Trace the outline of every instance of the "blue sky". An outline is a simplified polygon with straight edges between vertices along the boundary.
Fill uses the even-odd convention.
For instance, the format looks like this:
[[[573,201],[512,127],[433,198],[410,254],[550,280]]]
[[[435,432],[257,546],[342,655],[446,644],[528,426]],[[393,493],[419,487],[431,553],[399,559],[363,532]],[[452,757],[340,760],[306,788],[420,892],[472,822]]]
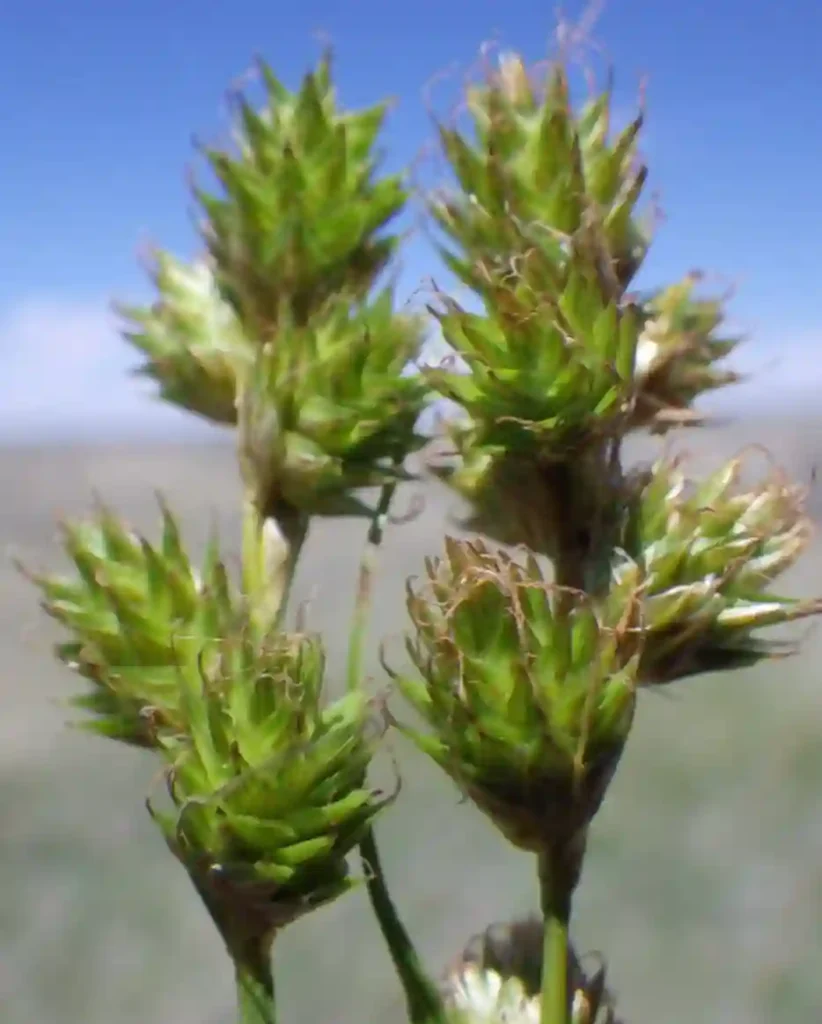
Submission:
[[[71,0],[31,0],[4,5],[0,18],[0,122],[3,154],[0,193],[0,437],[101,436],[144,432],[172,436],[189,422],[156,404],[125,372],[135,357],[119,338],[108,309],[111,298],[142,301],[151,295],[137,252],[149,240],[186,257],[196,245],[185,178],[193,156],[192,137],[212,138],[225,129],[224,91],[261,52],[290,86],[316,60],[324,37],[335,45],[338,88],[346,105],[365,105],[391,94],[398,102],[385,135],[389,166],[408,164],[432,136],[425,95],[447,112],[483,41],[494,39],[536,61],[548,53],[555,22],[553,5],[524,0],[417,0],[411,5],[378,0],[264,0]],[[804,0],[779,5],[763,0],[714,0],[708,5],[639,0],[609,0],[595,24],[593,35],[616,70],[620,111],[628,115],[641,77],[647,77],[648,126],[643,147],[666,215],[644,274],[645,283],[665,281],[697,266],[738,289],[731,308],[736,321],[752,338],[740,360],[761,377],[740,391],[737,401],[804,398],[822,383],[822,289],[817,285],[822,268],[822,140],[817,113],[822,102],[822,3]],[[401,283],[406,295],[438,268],[424,240],[416,239],[405,254]],[[563,10],[573,21],[582,8],[569,2]]]

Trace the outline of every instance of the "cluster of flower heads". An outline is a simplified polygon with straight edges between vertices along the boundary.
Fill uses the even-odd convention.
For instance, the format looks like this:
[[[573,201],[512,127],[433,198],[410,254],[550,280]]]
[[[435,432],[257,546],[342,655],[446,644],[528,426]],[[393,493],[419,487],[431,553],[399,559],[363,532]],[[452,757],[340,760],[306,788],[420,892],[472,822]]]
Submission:
[[[638,689],[700,672],[750,665],[781,650],[759,631],[822,612],[822,603],[774,596],[768,588],[802,553],[810,535],[800,492],[778,475],[745,490],[738,458],[694,486],[676,461],[662,459],[647,472],[625,476],[618,446],[632,430],[661,431],[701,421],[693,405],[701,395],[739,379],[721,364],[739,342],[723,333],[721,304],[697,295],[697,276],[641,297],[628,292],[651,239],[638,209],[648,172],[637,149],[643,115],[612,133],[610,88],[576,111],[562,65],[538,81],[510,54],[467,97],[471,132],[440,124],[439,138],[457,184],[431,201],[446,264],[482,301],[477,313],[442,295],[431,312],[462,369],[444,365],[409,374],[424,335],[420,318],[396,312],[393,290],[376,286],[400,241],[384,230],[403,208],[408,193],[400,175],[377,176],[375,145],[386,109],[338,110],[327,60],[292,94],[261,64],[266,101],[260,111],[238,97],[237,151],[204,150],[221,192],[198,190],[206,255],[189,265],[158,252],[153,270],[158,299],[150,308],[123,307],[127,338],[145,357],[140,372],[156,382],[162,399],[236,431],[244,497],[243,581],[233,585],[215,543],[195,570],[167,507],[159,545],[126,528],[107,508],[90,524],[66,526],[63,539],[75,573],[33,575],[46,609],[70,634],[56,654],[91,685],[74,703],[90,715],[89,729],[126,743],[156,749],[165,760],[169,807],[151,807],[170,847],[185,866],[229,944],[246,927],[268,934],[351,888],[348,859],[388,800],[367,782],[379,731],[361,686],[334,701],[326,696],[326,653],[318,636],[282,627],[289,578],[313,515],[375,515],[359,491],[408,479],[404,459],[423,445],[417,419],[433,394],[457,403],[463,415],[448,426],[452,459],[434,471],[471,503],[470,526],[490,539],[529,548],[526,560],[493,549],[483,540],[446,540],[444,556],[428,561],[423,584],[408,589],[410,673],[395,675],[399,689],[424,720],[423,729],[397,725],[461,787],[513,845],[558,868],[569,897],[579,878],[590,823],[604,798],[632,727]],[[541,1020],[543,923],[519,922],[500,935],[489,930],[448,974],[440,1024],[535,1024]],[[567,967],[571,1024],[617,1024],[601,970],[587,977],[571,949]],[[554,561],[552,581],[539,557]]]

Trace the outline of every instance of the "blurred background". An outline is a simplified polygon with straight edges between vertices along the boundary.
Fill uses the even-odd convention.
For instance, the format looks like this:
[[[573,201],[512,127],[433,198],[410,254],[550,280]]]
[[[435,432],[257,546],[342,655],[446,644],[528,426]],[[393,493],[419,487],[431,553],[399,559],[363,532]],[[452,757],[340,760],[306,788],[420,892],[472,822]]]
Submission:
[[[159,406],[128,373],[135,361],[109,311],[111,298],[145,301],[151,296],[137,250],[148,240],[190,257],[197,243],[184,173],[193,160],[192,135],[211,140],[226,135],[225,89],[260,51],[291,87],[316,59],[324,39],[334,43],[342,100],[354,106],[397,97],[385,137],[387,167],[413,164],[420,183],[436,181],[428,107],[449,111],[482,43],[490,39],[540,61],[556,22],[551,7],[516,0],[381,2],[126,2],[32,0],[0,10],[0,117],[4,146],[0,191],[0,793],[0,1020],[5,1024],[218,1024],[232,1020],[232,974],[211,925],[142,806],[157,771],[151,759],[64,728],[62,701],[77,685],[49,654],[57,636],[11,565],[11,555],[35,567],[60,565],[55,520],[87,513],[95,492],[152,537],[158,522],[154,491],[160,489],[181,518],[195,554],[216,521],[230,558],[236,563],[239,491],[230,437]],[[643,699],[632,741],[595,827],[579,902],[576,943],[606,956],[622,1013],[629,1024],[813,1020],[822,1005],[822,701],[819,694],[819,637],[809,629],[801,656],[753,671],[688,681]],[[695,266],[738,289],[729,306],[733,324],[751,337],[736,362],[752,379],[712,402],[721,424],[677,439],[704,467],[752,442],[762,442],[799,480],[811,484],[822,432],[819,408],[822,325],[818,296],[820,136],[813,128],[822,92],[822,6],[807,0],[777,8],[764,0],[717,0],[709,7],[612,0],[596,18],[569,4],[564,13],[598,41],[585,55],[598,66],[615,65],[617,114],[627,118],[647,76],[646,157],[666,215],[640,284],[667,283]],[[385,864],[398,903],[432,967],[444,966],[474,931],[535,906],[531,862],[509,851],[445,781],[396,741],[404,792],[379,826]],[[278,952],[278,985],[284,1021],[362,1024],[402,1020],[395,983],[363,894],[356,894],[288,930]],[[375,602],[373,680],[383,686],[375,655],[379,637],[399,659],[404,577],[417,572],[461,510],[446,492],[426,484],[400,494],[399,511],[423,497],[423,514],[388,533]],[[333,669],[342,657],[362,528],[344,520],[316,527],[301,570],[297,598],[310,600],[311,623],[327,635]],[[447,283],[422,232],[405,249],[399,292],[410,299],[432,275]],[[799,596],[822,591],[822,552],[817,544],[784,584]],[[822,511],[812,486],[811,511]]]

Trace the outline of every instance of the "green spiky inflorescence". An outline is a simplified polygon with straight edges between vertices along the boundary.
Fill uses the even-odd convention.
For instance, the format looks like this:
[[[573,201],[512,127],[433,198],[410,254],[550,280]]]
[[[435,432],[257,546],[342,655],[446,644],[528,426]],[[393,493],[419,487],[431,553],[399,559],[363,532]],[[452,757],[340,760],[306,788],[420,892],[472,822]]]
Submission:
[[[445,341],[465,365],[467,372],[441,367],[426,372],[433,389],[460,405],[467,415],[450,428],[455,458],[433,468],[473,504],[467,525],[506,543],[522,543],[555,559],[568,538],[562,536],[561,518],[590,518],[590,508],[607,505],[614,475],[602,443],[645,425],[663,429],[684,419],[697,395],[737,379],[715,365],[730,353],[736,342],[712,335],[722,318],[715,302],[693,298],[692,280],[640,302],[627,291],[647,252],[650,234],[635,213],[648,172],[637,154],[642,114],[612,139],[610,88],[575,113],[565,68],[556,65],[542,83],[532,82],[518,57],[506,56],[484,84],[468,92],[473,138],[440,125],[443,149],[459,188],[434,200],[431,211],[450,245],[441,249],[447,265],[483,301],[484,313],[470,313],[446,296],[435,311]],[[589,463],[584,493],[567,493],[561,466],[571,458]]]
[[[260,647],[240,633],[202,647],[188,646],[181,671],[187,712],[187,736],[176,744],[168,788],[177,813],[154,812],[173,851],[184,864],[229,941],[244,921],[256,920],[262,932],[271,934],[310,910],[341,895],[352,886],[347,857],[386,800],[366,786],[366,774],[378,734],[364,694],[354,693],[330,703],[323,701],[325,658],[320,640],[307,634],[277,634]]]
[[[635,369],[638,385],[636,401],[631,420],[632,428],[644,427],[661,434],[672,427],[698,424],[702,419],[692,406],[701,395],[738,382],[741,378],[738,373],[722,365],[724,360],[736,350],[741,338],[716,333],[724,322],[723,306],[718,300],[701,297],[694,294],[701,275],[691,273],[676,284],[660,290],[641,303],[644,323],[636,351]]]
[[[91,720],[80,723],[87,729],[137,746],[156,747],[162,738],[184,733],[187,725],[180,703],[179,670],[180,651],[186,644],[198,648],[234,628],[240,613],[238,599],[213,542],[201,570],[194,569],[184,549],[176,521],[169,509],[162,505],[163,534],[158,546],[123,525],[115,515],[103,507],[96,522],[63,525],[63,545],[76,570],[75,576],[27,572],[42,594],[44,610],[68,630],[72,638],[56,645],[57,657],[93,684],[90,692],[74,699],[71,704],[91,714]]]
[[[203,230],[208,256],[189,268],[160,253],[154,278],[161,296],[153,309],[121,308],[133,325],[126,337],[148,357],[143,371],[159,381],[163,397],[220,422],[246,424],[252,437],[240,439],[277,481],[278,494],[269,501],[284,500],[311,514],[351,510],[355,503],[343,499],[353,488],[383,482],[389,465],[421,443],[413,429],[424,402],[425,387],[404,371],[419,353],[422,327],[416,317],[394,313],[392,288],[370,293],[398,244],[398,237],[381,231],[403,208],[408,195],[399,175],[376,178],[375,142],[385,116],[385,105],[354,113],[338,112],[327,60],[305,79],[298,93],[288,92],[262,64],[268,102],[259,113],[239,97],[238,156],[208,148],[205,154],[225,194],[196,193],[206,214]]]
[[[429,564],[425,589],[409,593],[408,607],[416,632],[407,649],[421,678],[398,677],[399,688],[432,727],[431,732],[408,731],[418,745],[439,763],[516,846],[539,853],[550,848],[560,852],[572,874],[577,870],[588,825],[598,807],[618,761],[631,724],[640,656],[635,603],[619,601],[597,607],[577,601],[567,617],[557,609],[567,595],[546,583],[533,558],[524,567],[506,555],[488,550],[481,542],[448,542],[445,557]]]
[[[278,926],[346,890],[350,886],[346,857],[384,801],[366,787],[365,776],[379,730],[362,692],[355,692],[336,702],[324,702],[325,656],[320,640],[310,635],[278,632],[256,643],[244,601],[232,588],[214,542],[201,572],[195,572],[185,554],[173,515],[163,508],[163,541],[158,547],[127,529],[106,509],[95,524],[64,527],[65,545],[77,568],[76,578],[42,574],[33,577],[43,593],[45,609],[74,635],[57,647],[60,658],[94,684],[91,693],[72,702],[94,715],[87,727],[103,735],[160,751],[169,765],[169,791],[178,814],[155,813],[171,846],[199,883],[218,892],[234,885]]]
[[[780,651],[783,645],[760,637],[760,630],[820,613],[820,601],[784,598],[771,593],[768,588],[804,551],[811,538],[811,524],[803,510],[803,489],[789,484],[778,471],[750,490],[740,485],[744,459],[736,457],[698,484],[689,481],[679,463],[661,460],[649,472],[637,474],[624,536],[625,560],[616,562],[613,599],[641,591],[645,641],[640,674],[643,682],[667,682],[690,674],[749,666]]]

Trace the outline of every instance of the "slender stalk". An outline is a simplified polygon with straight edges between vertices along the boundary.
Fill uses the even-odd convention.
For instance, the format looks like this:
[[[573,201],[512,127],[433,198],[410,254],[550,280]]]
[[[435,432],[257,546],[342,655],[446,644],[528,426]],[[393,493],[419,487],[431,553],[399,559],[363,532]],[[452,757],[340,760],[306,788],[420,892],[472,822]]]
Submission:
[[[298,561],[308,530],[308,518],[297,510],[279,507],[269,514],[262,513],[253,497],[247,497],[244,504],[242,550],[244,589],[250,603],[250,614],[261,637],[279,623],[285,610]]]
[[[445,1024],[446,1020],[441,996],[422,965],[416,950],[396,911],[385,880],[373,832],[370,828],[360,846],[360,852],[367,871],[367,887],[371,904],[405,995],[409,1024]]]
[[[428,976],[392,901],[384,875],[373,830],[369,828],[360,845],[360,853],[367,875],[367,889],[373,910],[404,992],[410,1024],[445,1024],[444,1012],[439,992]],[[372,595],[373,580],[379,548],[382,542],[390,506],[396,491],[396,482],[389,482],[383,486],[369,528],[364,552],[361,560],[349,643],[347,665],[347,685],[350,693],[362,685],[365,642]]]
[[[270,956],[271,950],[270,943],[266,941],[255,951],[256,955],[235,959],[235,970],[238,1012],[238,1024],[276,1024],[276,1017],[273,975]]]
[[[255,914],[225,894],[205,885],[202,878],[195,873],[190,873],[190,879],[223,940],[229,955],[234,963],[238,1013],[238,1024],[276,1024],[275,997],[272,964],[272,949],[276,931],[255,918]]]
[[[547,851],[539,857],[540,898],[544,924],[543,953],[540,1024],[570,1024],[571,994],[568,989],[568,968],[569,960],[568,945],[573,883],[569,882],[556,857]]]
[[[366,544],[360,564],[353,616],[349,639],[347,667],[347,683],[349,692],[355,690],[362,684],[364,647],[371,602],[373,579],[379,548],[382,542],[388,514],[397,486],[395,482],[389,482],[382,487],[377,505],[370,523]]]

